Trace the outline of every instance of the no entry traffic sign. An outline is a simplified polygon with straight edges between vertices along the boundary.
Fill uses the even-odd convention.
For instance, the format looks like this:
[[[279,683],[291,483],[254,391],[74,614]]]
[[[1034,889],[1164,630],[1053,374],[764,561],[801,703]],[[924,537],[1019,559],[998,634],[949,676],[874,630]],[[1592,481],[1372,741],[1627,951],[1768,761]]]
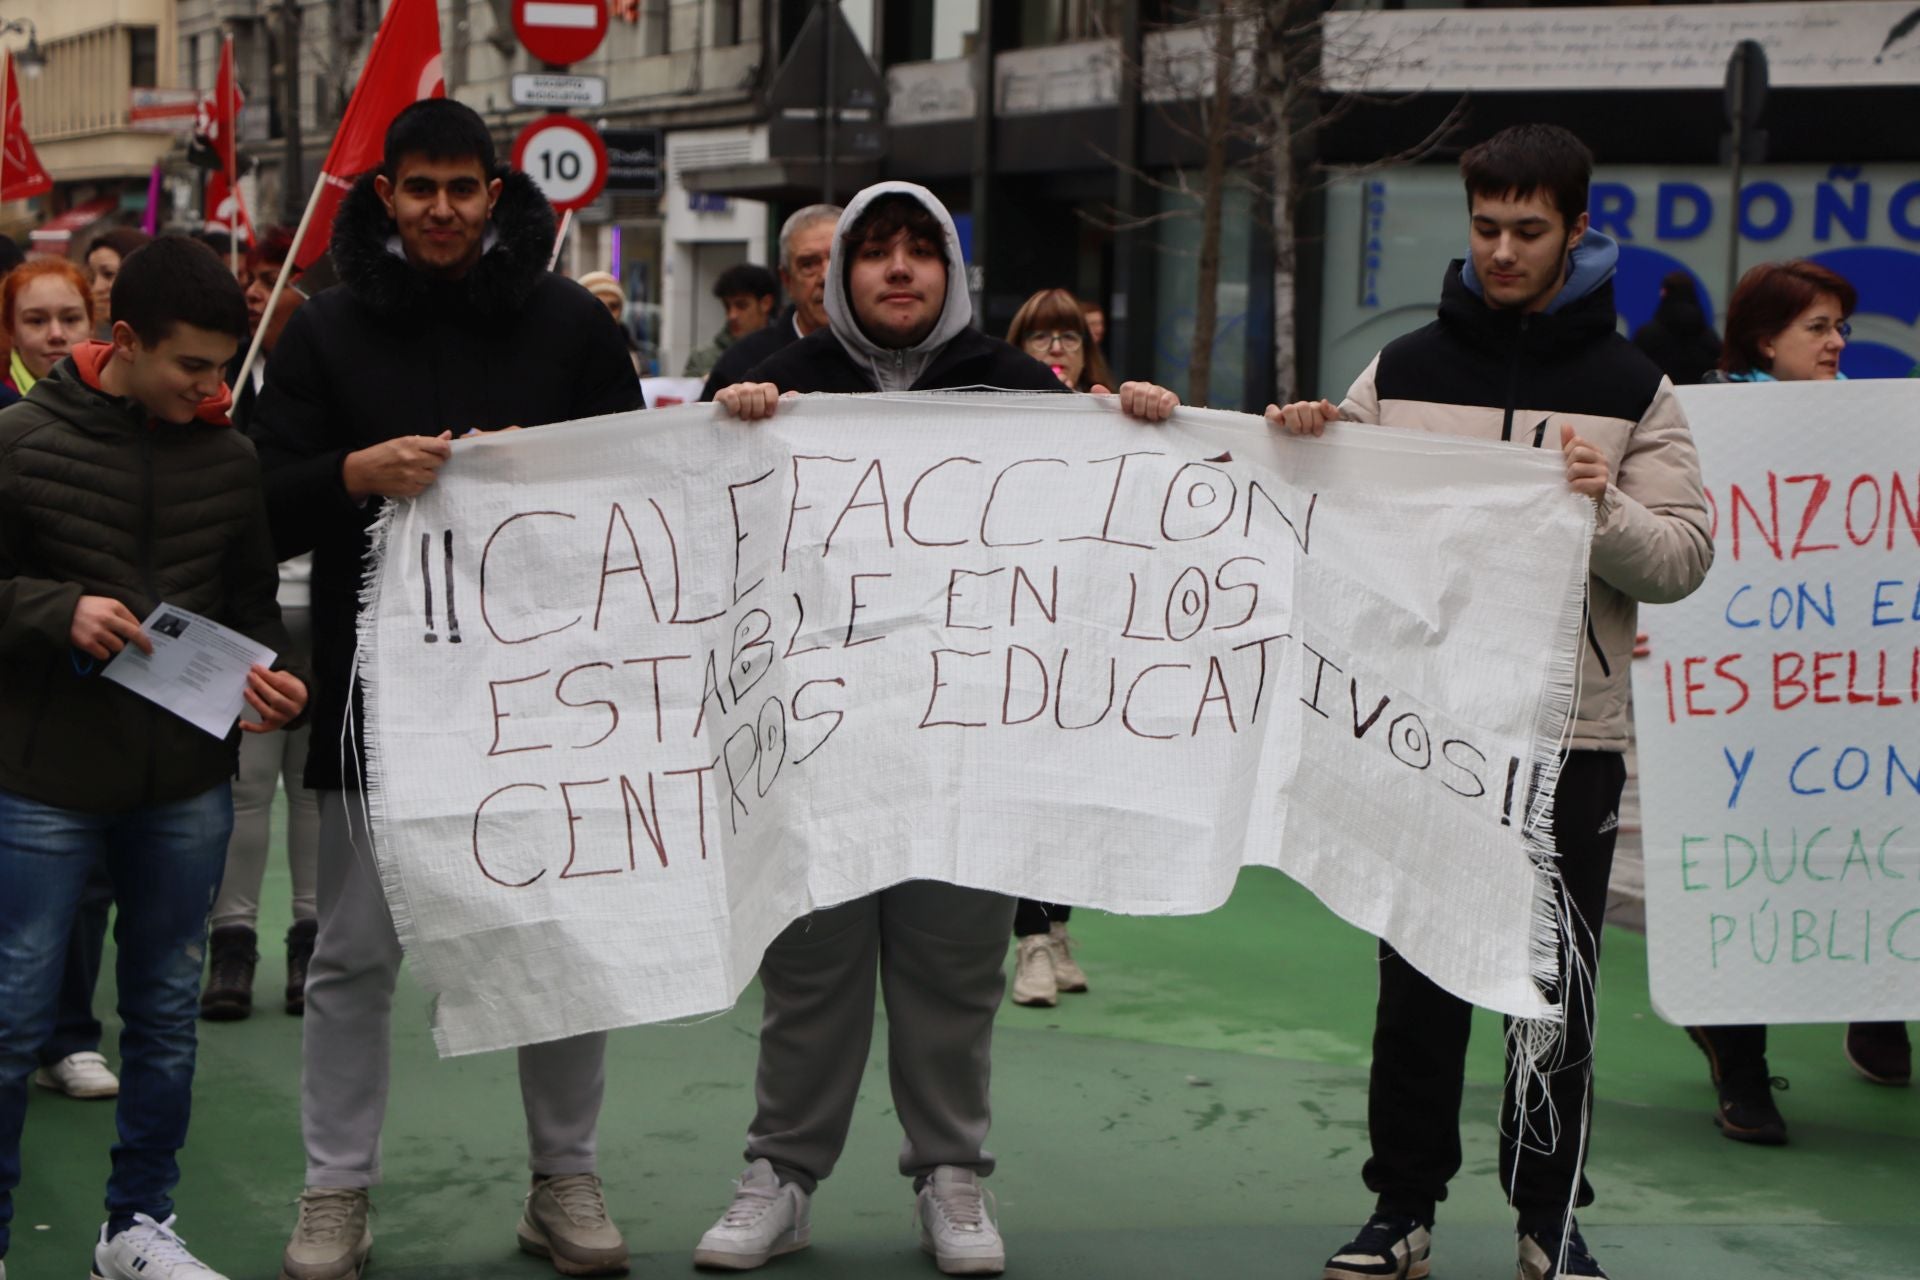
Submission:
[[[602,192],[607,176],[607,152],[598,132],[586,124],[566,115],[547,115],[528,124],[516,138],[512,159],[513,166],[529,174],[557,211],[576,210],[592,202]]]
[[[512,8],[513,27],[520,41],[536,59],[549,65],[564,66],[586,59],[599,47],[608,29],[608,10],[606,0],[514,0]]]

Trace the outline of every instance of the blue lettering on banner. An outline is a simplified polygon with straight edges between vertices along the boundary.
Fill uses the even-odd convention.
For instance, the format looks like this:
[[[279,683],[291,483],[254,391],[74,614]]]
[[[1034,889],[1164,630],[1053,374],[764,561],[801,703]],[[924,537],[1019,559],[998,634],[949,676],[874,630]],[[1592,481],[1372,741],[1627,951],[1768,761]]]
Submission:
[[[1920,241],[1920,223],[1915,222],[1913,206],[1920,198],[1920,180],[1906,184],[1896,190],[1890,199],[1888,209],[1889,222],[1895,233],[1908,240]]]
[[[1741,234],[1745,238],[1764,242],[1779,238],[1792,222],[1794,211],[1792,198],[1783,186],[1771,180],[1750,184],[1742,192],[1740,215]],[[1771,220],[1763,225],[1755,220],[1755,204],[1763,200],[1771,204]]]
[[[1661,183],[1657,190],[1657,238],[1661,240],[1684,240],[1697,238],[1704,233],[1712,222],[1714,211],[1714,201],[1705,189],[1692,182]],[[1690,205],[1689,218],[1683,222],[1679,212],[1682,201]]]
[[[1832,238],[1832,225],[1836,220],[1852,240],[1858,242],[1868,238],[1869,231],[1871,188],[1867,182],[1856,182],[1851,189],[1852,203],[1844,202],[1836,185],[1830,181],[1816,187],[1814,206],[1814,240],[1824,243]]]
[[[1631,224],[1638,198],[1629,186],[1619,183],[1606,182],[1591,184],[1589,205],[1590,227],[1623,242],[1632,240]]]

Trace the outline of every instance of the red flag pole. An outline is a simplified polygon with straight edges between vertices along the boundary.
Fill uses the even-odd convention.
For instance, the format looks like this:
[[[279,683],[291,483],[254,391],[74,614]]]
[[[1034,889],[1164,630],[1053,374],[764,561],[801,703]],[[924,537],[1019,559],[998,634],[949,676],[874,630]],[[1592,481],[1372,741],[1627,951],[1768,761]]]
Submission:
[[[281,267],[274,286],[236,378],[234,392],[237,396],[240,389],[244,387],[259,357],[268,324],[294,271],[298,249],[314,216],[327,182],[327,176],[323,172],[311,195],[295,232],[285,261]]]
[[[440,12],[432,0],[395,0],[372,38],[372,46],[339,128],[321,166],[321,174],[294,231],[294,242],[286,250],[286,265],[280,266],[280,278],[273,283],[273,296],[268,298],[266,315],[273,315],[288,282],[300,267],[301,251],[328,191],[328,184],[346,185],[346,180],[372,164],[364,159],[351,159],[352,150],[340,155],[341,144],[352,134],[366,134],[356,112],[380,111],[382,104],[367,105],[366,98],[394,80],[394,39],[402,43],[395,47],[404,55],[431,50],[418,66],[403,62],[403,85],[409,72],[414,87],[397,95],[398,102],[412,102],[444,92],[437,81],[440,62]],[[263,319],[241,366],[236,386],[247,386],[268,328]],[[410,36],[416,40],[429,33],[433,41],[416,48],[404,42]],[[386,133],[386,123],[379,123],[378,130]],[[342,169],[345,175],[334,175],[334,169]]]

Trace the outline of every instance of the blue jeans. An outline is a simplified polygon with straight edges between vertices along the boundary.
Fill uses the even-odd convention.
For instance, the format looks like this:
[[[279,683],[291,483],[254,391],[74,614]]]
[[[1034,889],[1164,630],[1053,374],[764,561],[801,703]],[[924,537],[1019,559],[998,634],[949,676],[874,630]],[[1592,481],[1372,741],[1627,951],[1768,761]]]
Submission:
[[[93,1008],[114,892],[113,881],[101,859],[88,877],[71,933],[60,987],[52,1036],[41,1048],[38,1055],[41,1066],[50,1066],[78,1052],[100,1050],[104,1031]]]
[[[178,1180],[177,1153],[187,1137],[196,1046],[196,1024],[208,915],[221,878],[232,821],[230,787],[225,783],[192,799],[116,814],[97,814],[57,808],[0,790],[0,1258],[7,1252],[30,1075],[52,1030],[70,938],[93,865],[103,860],[114,882],[119,913],[116,929],[122,1082],[106,1204],[113,1231],[123,1229],[137,1212],[164,1221],[172,1212],[171,1193]]]

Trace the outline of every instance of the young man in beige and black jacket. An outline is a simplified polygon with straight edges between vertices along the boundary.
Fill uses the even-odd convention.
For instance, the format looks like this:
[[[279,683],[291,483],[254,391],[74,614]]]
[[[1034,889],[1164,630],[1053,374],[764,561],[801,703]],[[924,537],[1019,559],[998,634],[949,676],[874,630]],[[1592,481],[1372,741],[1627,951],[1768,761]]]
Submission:
[[[1570,1212],[1594,1199],[1583,1172],[1591,1098],[1592,989],[1630,734],[1628,673],[1639,602],[1677,601],[1701,585],[1713,555],[1696,451],[1670,381],[1618,331],[1611,280],[1619,248],[1587,225],[1591,153],[1575,136],[1555,126],[1511,127],[1465,153],[1461,165],[1470,207],[1469,258],[1449,264],[1436,321],[1387,345],[1336,406],[1326,400],[1268,407],[1270,423],[1298,434],[1317,434],[1342,419],[1562,450],[1570,487],[1595,502],[1586,647],[1573,737],[1555,789],[1553,831],[1568,934],[1561,944],[1566,1037],[1552,1070],[1528,1078],[1524,1097],[1516,1096],[1522,1076],[1509,1061],[1500,1137],[1500,1179],[1518,1213],[1519,1274],[1525,1280],[1603,1277]],[[1328,1261],[1324,1280],[1412,1280],[1427,1275],[1434,1211],[1461,1162],[1459,1117],[1471,1008],[1418,973],[1383,942],[1369,1107],[1372,1153],[1362,1174],[1377,1208],[1357,1237]]]

